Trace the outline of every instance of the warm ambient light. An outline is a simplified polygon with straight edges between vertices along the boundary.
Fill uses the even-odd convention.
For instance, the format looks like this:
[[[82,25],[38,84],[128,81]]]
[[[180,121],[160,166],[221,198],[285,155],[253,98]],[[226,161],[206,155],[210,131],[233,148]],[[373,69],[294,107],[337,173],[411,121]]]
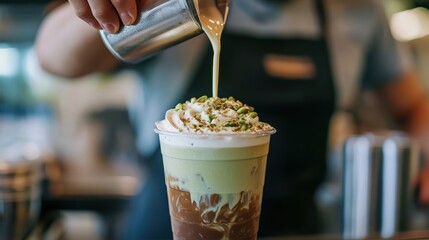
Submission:
[[[393,15],[390,22],[391,26],[392,33],[396,40],[401,41],[409,41],[427,36],[429,33],[429,10],[420,7],[413,9],[400,12]]]

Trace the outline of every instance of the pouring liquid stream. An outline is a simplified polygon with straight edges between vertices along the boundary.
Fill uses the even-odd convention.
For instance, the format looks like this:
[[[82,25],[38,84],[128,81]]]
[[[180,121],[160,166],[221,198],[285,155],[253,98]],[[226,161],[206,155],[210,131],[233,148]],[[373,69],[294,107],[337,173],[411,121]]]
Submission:
[[[203,31],[205,32],[209,39],[211,43],[213,50],[213,63],[212,86],[212,93],[213,97],[218,97],[219,68],[221,45],[221,37],[228,14],[229,10],[229,0],[194,0],[195,5]]]

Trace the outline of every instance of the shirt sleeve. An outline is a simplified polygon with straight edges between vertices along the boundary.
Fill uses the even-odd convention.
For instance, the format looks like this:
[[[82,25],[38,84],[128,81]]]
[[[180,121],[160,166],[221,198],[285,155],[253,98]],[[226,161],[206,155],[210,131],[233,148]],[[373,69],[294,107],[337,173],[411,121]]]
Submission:
[[[401,44],[396,41],[391,34],[387,18],[381,4],[375,4],[377,8],[375,12],[375,25],[372,36],[369,43],[364,60],[364,69],[362,77],[362,86],[366,89],[375,89],[387,83],[395,80],[411,68],[412,62],[409,52],[405,44]]]

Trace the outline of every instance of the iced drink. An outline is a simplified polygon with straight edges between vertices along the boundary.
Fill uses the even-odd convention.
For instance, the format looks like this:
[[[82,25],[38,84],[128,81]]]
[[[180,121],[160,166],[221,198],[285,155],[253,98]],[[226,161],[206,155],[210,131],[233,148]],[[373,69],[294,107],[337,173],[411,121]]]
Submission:
[[[261,122],[253,108],[231,98],[208,98],[204,96],[198,99],[194,98],[183,104],[178,104],[175,109],[169,110],[166,114],[166,119],[157,123],[156,133],[159,133],[169,200],[169,206],[174,239],[256,239],[258,230],[266,163],[269,146],[270,137],[275,131],[270,125]]]

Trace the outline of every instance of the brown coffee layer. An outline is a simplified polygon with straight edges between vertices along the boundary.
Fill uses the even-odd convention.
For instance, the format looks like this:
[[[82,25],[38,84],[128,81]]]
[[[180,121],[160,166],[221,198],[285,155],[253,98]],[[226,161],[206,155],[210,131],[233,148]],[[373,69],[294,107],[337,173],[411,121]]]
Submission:
[[[190,193],[173,188],[168,188],[170,212],[175,239],[205,239],[209,240],[220,239],[256,239],[259,222],[261,195],[250,192],[243,192],[235,194],[202,194],[198,202],[192,201]],[[222,198],[229,199],[238,195],[239,201],[233,206],[226,204],[220,205],[223,203]]]

